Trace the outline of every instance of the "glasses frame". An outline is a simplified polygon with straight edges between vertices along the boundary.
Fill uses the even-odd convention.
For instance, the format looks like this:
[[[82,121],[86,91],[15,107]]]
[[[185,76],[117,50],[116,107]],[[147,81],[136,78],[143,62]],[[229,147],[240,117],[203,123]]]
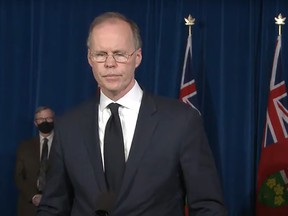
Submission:
[[[53,122],[54,121],[54,117],[48,117],[44,118],[37,118],[34,120],[38,123],[49,122]]]
[[[95,51],[91,51],[91,49],[89,53],[90,53],[91,61],[93,62],[102,63],[106,62],[109,56],[112,56],[115,61],[115,62],[120,63],[127,63],[129,59],[138,49],[135,49],[131,54],[127,54],[115,53],[109,54],[105,52],[103,52],[104,55],[104,53],[106,54],[105,59],[106,60],[98,61],[95,59],[96,52]],[[115,55],[121,55],[127,59],[124,61],[118,61],[115,59]]]

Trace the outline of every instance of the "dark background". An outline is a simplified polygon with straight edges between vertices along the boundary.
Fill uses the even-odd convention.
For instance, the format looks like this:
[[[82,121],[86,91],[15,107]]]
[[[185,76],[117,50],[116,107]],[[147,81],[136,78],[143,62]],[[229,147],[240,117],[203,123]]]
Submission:
[[[206,129],[219,171],[226,201],[230,216],[254,216],[255,189],[258,163],[270,77],[278,28],[275,24],[274,17],[280,13],[288,17],[288,0],[283,0],[104,0],[0,0],[0,150],[0,214],[4,216],[16,216],[17,191],[13,180],[16,151],[20,142],[36,134],[33,122],[34,109],[41,105],[51,106],[58,116],[83,100],[94,95],[97,87],[86,58],[86,41],[89,25],[95,16],[106,11],[117,11],[123,13],[138,23],[143,40],[143,61],[136,74],[139,83],[147,90],[157,94],[174,98],[178,97],[188,30],[183,19],[190,14],[197,19],[193,29],[193,68],[196,78],[199,99]],[[283,71],[287,83],[288,59],[288,26],[283,25],[282,50]]]

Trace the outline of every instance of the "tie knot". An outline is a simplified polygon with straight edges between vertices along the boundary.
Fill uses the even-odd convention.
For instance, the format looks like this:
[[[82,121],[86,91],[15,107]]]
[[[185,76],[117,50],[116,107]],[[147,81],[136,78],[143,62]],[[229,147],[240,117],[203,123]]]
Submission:
[[[48,143],[48,139],[47,138],[43,138],[43,144]]]
[[[111,111],[112,114],[114,115],[118,115],[118,109],[120,106],[120,104],[116,103],[110,103],[108,106]]]

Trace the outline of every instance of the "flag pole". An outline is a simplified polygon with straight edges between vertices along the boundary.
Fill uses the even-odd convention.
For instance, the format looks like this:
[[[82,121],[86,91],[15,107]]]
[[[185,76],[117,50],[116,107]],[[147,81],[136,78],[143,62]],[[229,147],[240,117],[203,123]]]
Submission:
[[[284,22],[286,19],[286,17],[283,17],[281,13],[278,15],[279,16],[274,18],[276,22],[274,23],[278,25],[278,36],[281,36],[282,26],[282,25],[286,24]]]
[[[189,36],[193,35],[192,34],[192,25],[196,24],[195,23],[195,18],[194,18],[189,14],[190,15],[186,18],[184,18],[185,22],[185,25],[188,25],[189,29]]]

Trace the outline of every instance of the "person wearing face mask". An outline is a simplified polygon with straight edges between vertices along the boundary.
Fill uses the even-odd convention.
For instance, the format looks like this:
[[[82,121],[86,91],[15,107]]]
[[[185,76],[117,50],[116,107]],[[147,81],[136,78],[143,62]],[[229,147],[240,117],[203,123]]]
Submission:
[[[29,140],[22,142],[18,148],[17,153],[16,163],[15,176],[16,185],[19,191],[18,203],[17,208],[18,216],[32,216],[36,215],[37,208],[40,202],[42,197],[42,193],[45,186],[45,175],[47,168],[47,160],[48,160],[52,142],[54,134],[54,111],[50,108],[46,106],[41,106],[36,109],[34,119],[34,124],[37,128],[39,132],[37,136],[34,137]]]

